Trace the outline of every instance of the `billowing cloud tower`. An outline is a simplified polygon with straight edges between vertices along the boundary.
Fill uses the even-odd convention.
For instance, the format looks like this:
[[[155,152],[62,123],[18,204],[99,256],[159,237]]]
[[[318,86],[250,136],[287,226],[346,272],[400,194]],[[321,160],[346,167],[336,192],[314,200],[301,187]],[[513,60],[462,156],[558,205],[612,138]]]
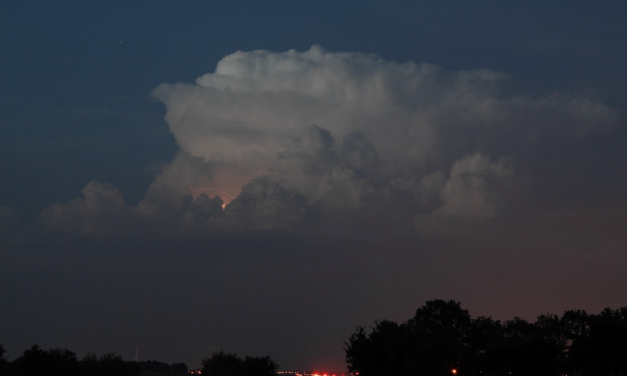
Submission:
[[[501,94],[507,82],[507,75],[488,70],[449,72],[431,64],[401,63],[386,61],[374,55],[355,53],[333,53],[314,46],[303,52],[292,50],[280,54],[267,51],[237,52],[221,59],[214,72],[199,77],[195,84],[162,84],[152,93],[168,108],[165,117],[180,149],[175,159],[163,169],[150,187],[146,199],[137,207],[117,211],[145,217],[176,213],[189,224],[232,229],[263,229],[292,226],[314,211],[318,217],[329,210],[362,210],[366,207],[385,207],[387,211],[402,210],[405,223],[427,215],[435,218],[480,219],[492,218],[510,206],[529,180],[530,170],[544,150],[575,147],[589,138],[605,134],[617,125],[618,113],[600,103],[583,98],[556,96],[537,98]],[[56,216],[84,215],[89,206],[72,203],[78,211],[55,209]],[[191,200],[186,206],[176,203],[190,195],[192,199],[213,200],[210,206]],[[375,218],[385,211],[373,209],[367,212]],[[224,213],[213,209],[227,203]],[[195,207],[196,215],[181,213]]]

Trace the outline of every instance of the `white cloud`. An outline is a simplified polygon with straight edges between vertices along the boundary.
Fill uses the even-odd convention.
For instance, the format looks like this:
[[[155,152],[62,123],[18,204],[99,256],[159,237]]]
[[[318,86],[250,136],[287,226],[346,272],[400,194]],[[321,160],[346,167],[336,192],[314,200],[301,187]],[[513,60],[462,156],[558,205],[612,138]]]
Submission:
[[[344,155],[346,163],[363,170],[365,163],[374,163],[373,156],[386,163],[389,172],[399,175],[423,174],[450,168],[452,163],[464,155],[479,151],[500,157],[509,153],[524,153],[529,146],[546,147],[606,132],[617,124],[617,112],[600,103],[581,98],[570,99],[556,96],[545,98],[503,97],[498,91],[508,76],[489,70],[449,72],[430,64],[388,62],[374,55],[355,53],[332,53],[315,46],[304,52],[291,50],[283,53],[266,51],[238,52],[221,59],[214,73],[201,76],[195,84],[160,85],[153,94],[167,105],[166,119],[182,151],[211,163],[226,163],[225,168],[218,168],[209,179],[229,186],[235,196],[244,182],[264,173],[286,149],[286,144],[300,137],[312,123],[325,130],[337,141],[356,133],[368,146],[371,159],[359,162],[349,155]],[[219,171],[225,175],[239,170],[236,184],[225,178],[218,179]],[[343,145],[336,142],[332,147],[337,152]],[[179,179],[175,184],[185,187],[185,179]]]
[[[504,156],[526,167],[532,166],[538,152],[555,148],[572,148],[613,129],[618,124],[618,112],[590,99],[556,96],[537,98],[503,95],[499,92],[508,76],[488,70],[449,72],[431,64],[401,63],[386,61],[374,55],[355,53],[333,53],[314,46],[303,52],[292,50],[280,54],[268,51],[237,52],[222,59],[214,72],[203,75],[193,84],[161,84],[153,95],[165,103],[167,110],[165,118],[181,150],[153,182],[144,201],[129,212],[144,218],[169,213],[177,218],[178,227],[214,227],[234,229],[262,229],[290,226],[301,219],[307,208],[349,210],[362,209],[367,195],[369,205],[386,205],[398,193],[406,192],[416,201],[405,206],[415,208],[416,216],[432,213],[444,218],[489,218],[499,214],[513,195],[514,168],[504,162]],[[109,195],[98,193],[114,203],[110,208],[95,209],[90,195],[66,205],[56,205],[45,211],[50,223],[59,228],[83,228],[91,222],[76,223],[77,218],[128,212],[118,195],[108,188]],[[182,202],[201,195],[218,196],[229,205],[223,216]]]
[[[76,232],[83,235],[101,235],[108,232],[117,226],[116,222],[124,215],[128,208],[124,202],[121,194],[117,188],[108,183],[101,183],[96,181],[92,181],[84,187],[82,191],[84,198],[78,198],[66,204],[55,204],[45,209],[41,214],[47,228],[51,230],[70,232]]]
[[[486,156],[478,153],[473,155],[468,155],[455,162],[451,170],[450,177],[444,186],[441,194],[443,203],[442,207],[436,210],[436,214],[446,217],[489,218],[494,217],[504,204],[512,188],[514,173],[513,168],[504,161],[493,162]]]

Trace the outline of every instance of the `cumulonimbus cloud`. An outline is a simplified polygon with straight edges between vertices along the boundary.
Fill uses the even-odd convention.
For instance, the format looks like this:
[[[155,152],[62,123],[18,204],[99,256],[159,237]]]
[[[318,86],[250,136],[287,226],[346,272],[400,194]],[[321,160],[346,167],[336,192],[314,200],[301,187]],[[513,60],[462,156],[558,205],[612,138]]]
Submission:
[[[197,214],[191,222],[204,226],[237,229],[266,229],[298,223],[313,209],[318,213],[328,210],[360,210],[366,204],[401,196],[410,201],[416,216],[428,214],[444,218],[490,218],[496,216],[514,195],[518,173],[533,174],[515,164],[533,159],[538,150],[556,147],[573,147],[585,140],[607,134],[618,124],[618,112],[598,102],[584,98],[557,96],[535,98],[501,94],[508,76],[487,69],[451,72],[432,64],[388,62],[375,55],[356,53],[336,53],[315,46],[304,52],[292,50],[281,53],[267,51],[237,52],[221,59],[214,72],[199,77],[194,84],[161,84],[152,94],[166,105],[166,119],[180,149],[175,159],[167,165],[149,188],[146,199],[138,207],[123,211],[125,215],[149,216],[169,212],[162,207],[175,207],[185,196],[214,198],[228,204],[223,213]],[[96,210],[87,191],[85,200],[47,209],[47,218],[58,226],[70,212],[82,216],[92,215]]]

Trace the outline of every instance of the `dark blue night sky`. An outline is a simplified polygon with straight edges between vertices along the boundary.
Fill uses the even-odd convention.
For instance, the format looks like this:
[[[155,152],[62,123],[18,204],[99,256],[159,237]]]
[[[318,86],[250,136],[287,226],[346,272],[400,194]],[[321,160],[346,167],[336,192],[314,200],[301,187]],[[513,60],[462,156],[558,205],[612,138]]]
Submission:
[[[283,368],[344,367],[343,343],[354,328],[382,318],[405,319],[428,298],[456,299],[473,313],[504,319],[581,308],[593,311],[625,305],[627,198],[627,128],[624,109],[627,102],[627,4],[619,1],[226,1],[22,1],[0,3],[0,340],[11,360],[32,344],[70,348],[78,353],[116,351],[129,360],[138,345],[141,358],[197,365],[215,349],[253,355],[271,355]]]

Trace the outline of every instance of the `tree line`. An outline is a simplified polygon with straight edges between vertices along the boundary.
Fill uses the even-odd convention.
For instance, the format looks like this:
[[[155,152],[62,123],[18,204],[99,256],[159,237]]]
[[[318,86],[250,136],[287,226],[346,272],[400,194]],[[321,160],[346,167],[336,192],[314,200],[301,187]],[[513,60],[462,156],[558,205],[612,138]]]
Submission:
[[[449,375],[514,376],[555,376],[559,375],[610,376],[627,375],[627,307],[616,309],[607,308],[598,314],[589,314],[582,310],[568,310],[561,316],[550,314],[539,316],[534,323],[518,318],[503,322],[487,317],[472,318],[467,310],[462,309],[460,303],[453,301],[433,300],[418,309],[413,317],[401,324],[387,320],[375,321],[375,325],[369,329],[360,325],[345,344],[346,359],[350,371],[361,376],[403,376],[410,375],[439,376]]]
[[[123,360],[121,356],[115,353],[108,353],[99,357],[92,353],[87,353],[80,361],[74,352],[67,349],[60,348],[44,350],[37,345],[33,345],[20,356],[10,363],[5,357],[5,348],[0,344],[0,376],[137,376],[141,374],[162,374],[172,375],[189,373],[185,363],[179,363],[169,364],[150,360],[137,362]],[[277,363],[268,356],[255,357],[247,356],[243,359],[236,355],[219,351],[202,360],[202,374],[210,376],[275,376],[278,369]]]
[[[188,366],[184,363],[175,363],[171,364],[150,360],[146,361],[138,361],[142,373],[156,374],[179,375],[177,374],[184,375],[188,373]]]
[[[385,320],[375,321],[373,327],[358,326],[345,344],[345,354],[349,371],[358,376],[444,376],[448,375],[499,376],[627,376],[627,307],[616,309],[607,308],[598,314],[589,314],[582,310],[569,310],[559,316],[552,314],[541,315],[533,323],[517,317],[503,322],[487,317],[474,318],[456,301],[434,300],[417,309],[414,316],[402,323]],[[4,348],[0,344],[0,376],[136,376],[142,373],[184,373],[188,370],[184,363],[169,364],[154,361],[140,362],[124,361],[120,355],[108,353],[99,357],[90,352],[78,361],[74,352],[66,349],[43,350],[35,344],[11,363],[6,359]],[[202,374],[208,376],[276,376],[279,365],[268,356],[242,358],[236,355],[219,351],[202,360]]]
[[[137,362],[124,361],[121,356],[113,352],[98,356],[93,353],[88,353],[79,361],[75,353],[67,349],[60,348],[44,350],[37,345],[33,345],[11,363],[5,359],[5,349],[0,344],[0,375],[15,376],[127,376],[138,376],[142,370]]]
[[[247,356],[243,359],[236,355],[219,351],[221,352],[214,352],[211,357],[203,359],[202,364],[202,374],[210,376],[274,376],[279,367],[277,363],[268,356],[256,357]]]

